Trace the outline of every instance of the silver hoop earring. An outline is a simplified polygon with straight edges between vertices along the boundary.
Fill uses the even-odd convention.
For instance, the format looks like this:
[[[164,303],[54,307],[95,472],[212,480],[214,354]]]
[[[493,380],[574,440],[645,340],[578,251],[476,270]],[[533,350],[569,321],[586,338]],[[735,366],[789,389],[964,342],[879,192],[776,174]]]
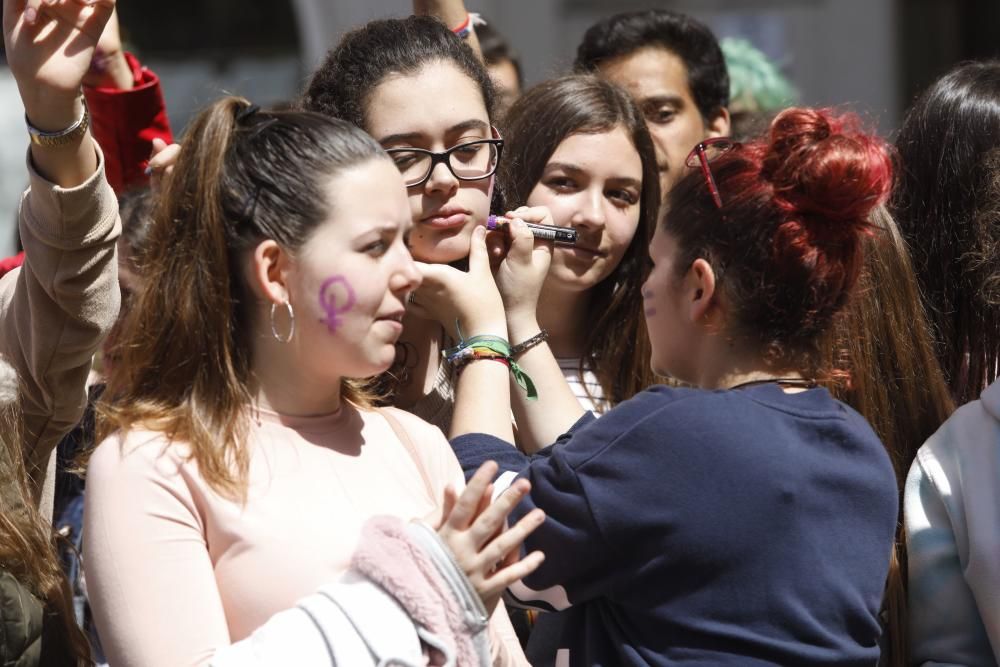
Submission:
[[[290,322],[289,330],[286,337],[282,337],[278,332],[275,323],[275,315],[277,304],[272,302],[270,310],[270,323],[272,335],[279,343],[286,344],[291,341],[295,331],[295,317],[293,309],[289,302],[285,301],[283,304],[287,310],[288,315]]]

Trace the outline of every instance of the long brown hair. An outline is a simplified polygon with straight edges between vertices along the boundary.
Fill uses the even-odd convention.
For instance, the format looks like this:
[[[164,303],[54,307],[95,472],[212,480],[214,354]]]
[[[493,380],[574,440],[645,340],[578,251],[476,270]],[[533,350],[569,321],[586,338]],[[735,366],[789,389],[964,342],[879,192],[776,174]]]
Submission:
[[[22,415],[16,374],[9,364],[0,359],[0,473],[2,481],[0,492],[0,567],[12,576],[41,602],[43,607],[42,653],[47,664],[93,665],[89,642],[76,624],[69,584],[59,562],[50,523],[42,518],[30,495],[22,452]]]
[[[832,393],[862,414],[877,433],[889,452],[901,491],[917,450],[955,409],[944,376],[935,356],[930,326],[921,304],[917,280],[906,244],[895,222],[883,205],[873,211],[870,221],[876,232],[865,244],[865,262],[856,292],[832,334],[834,341],[824,347],[832,354],[825,367],[832,369],[827,383]]]
[[[830,355],[824,365],[829,371],[824,383],[836,397],[850,405],[864,416],[883,442],[896,472],[900,502],[906,477],[918,449],[955,409],[936,356],[929,325],[921,304],[917,281],[907,247],[893,219],[883,205],[873,211],[870,221],[876,233],[866,242],[864,267],[855,294],[824,347]],[[906,571],[905,543],[900,520],[886,591],[887,631],[887,664],[901,667],[908,664],[905,575]]]
[[[250,457],[245,447],[252,383],[251,348],[253,302],[240,266],[244,252],[264,239],[273,239],[289,252],[296,252],[331,211],[325,188],[332,176],[344,169],[385,155],[376,142],[351,124],[309,112],[293,111],[262,112],[242,98],[226,97],[196,116],[185,136],[181,155],[155,206],[153,226],[139,265],[144,284],[122,326],[120,362],[115,366],[99,409],[98,442],[114,430],[139,426],[163,432],[169,439],[186,442],[203,478],[217,493],[243,497]],[[342,390],[344,399],[367,406],[367,395],[356,385],[346,381]]]
[[[540,179],[547,163],[562,141],[572,134],[596,134],[609,132],[620,127],[625,130],[641,159],[643,176],[638,227],[621,261],[611,274],[592,289],[588,315],[589,328],[580,365],[589,364],[599,381],[608,405],[614,406],[656,383],[656,378],[649,367],[650,345],[642,314],[641,286],[645,276],[648,246],[657,221],[660,199],[659,179],[654,147],[642,115],[627,92],[607,81],[591,75],[574,75],[547,81],[532,88],[514,103],[505,117],[505,153],[499,172],[499,184],[507,209],[523,205]]]

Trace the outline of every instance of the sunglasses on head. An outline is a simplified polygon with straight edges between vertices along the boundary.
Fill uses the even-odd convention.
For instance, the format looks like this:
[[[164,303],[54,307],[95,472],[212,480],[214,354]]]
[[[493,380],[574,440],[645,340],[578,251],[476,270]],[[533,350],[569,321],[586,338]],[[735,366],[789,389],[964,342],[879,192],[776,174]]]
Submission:
[[[722,155],[738,147],[740,145],[728,137],[715,137],[699,142],[688,155],[685,161],[686,166],[690,168],[700,167],[705,180],[717,208],[721,209],[723,204],[720,193],[710,168],[710,163]]]

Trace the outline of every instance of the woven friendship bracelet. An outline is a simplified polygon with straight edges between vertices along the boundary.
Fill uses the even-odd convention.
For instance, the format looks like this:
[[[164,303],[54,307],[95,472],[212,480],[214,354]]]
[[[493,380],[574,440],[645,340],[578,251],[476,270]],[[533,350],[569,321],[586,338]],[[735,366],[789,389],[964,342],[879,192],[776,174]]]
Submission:
[[[537,400],[537,390],[532,380],[514,360],[511,353],[511,347],[508,341],[498,336],[481,335],[465,339],[456,321],[456,326],[459,342],[455,347],[441,351],[442,355],[450,363],[463,365],[479,359],[491,359],[504,361],[508,366],[513,377],[518,386],[524,390],[529,400]]]
[[[483,352],[472,350],[470,354],[464,354],[452,362],[456,370],[456,372],[460,374],[464,368],[474,361],[485,360],[498,362],[510,368],[510,363],[507,358],[492,352]]]
[[[473,31],[475,26],[480,25],[485,25],[486,21],[477,13],[473,12],[469,12],[463,22],[458,26],[450,30],[459,38],[466,39]]]

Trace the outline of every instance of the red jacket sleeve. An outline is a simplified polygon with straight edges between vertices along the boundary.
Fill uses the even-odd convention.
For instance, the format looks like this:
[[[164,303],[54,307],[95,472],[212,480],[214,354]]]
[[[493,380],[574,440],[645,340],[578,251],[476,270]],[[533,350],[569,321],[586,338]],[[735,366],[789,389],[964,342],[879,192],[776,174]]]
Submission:
[[[155,73],[141,65],[133,55],[126,53],[126,59],[134,75],[134,88],[130,90],[85,87],[84,92],[91,113],[92,133],[104,152],[107,178],[117,195],[130,188],[146,184],[148,180],[145,170],[152,148],[153,138],[160,138],[169,144],[173,141],[159,79]]]
[[[17,255],[0,260],[0,276],[1,276],[22,265],[24,260],[24,252],[17,253]]]

